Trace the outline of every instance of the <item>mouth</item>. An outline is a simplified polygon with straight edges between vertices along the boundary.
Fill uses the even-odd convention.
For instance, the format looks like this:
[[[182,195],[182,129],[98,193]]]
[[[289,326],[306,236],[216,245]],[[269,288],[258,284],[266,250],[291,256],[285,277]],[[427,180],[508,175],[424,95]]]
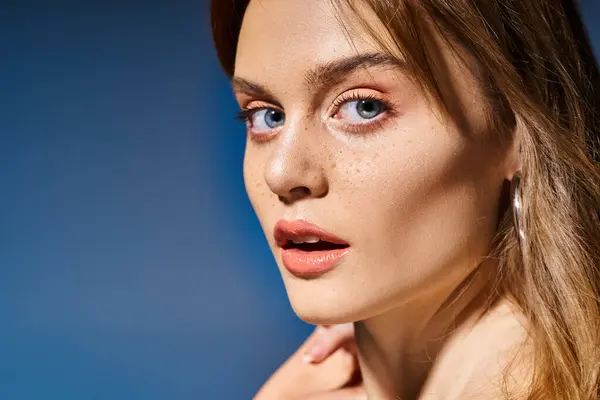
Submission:
[[[333,243],[320,239],[316,237],[300,238],[293,240],[288,240],[288,242],[280,247],[284,250],[296,250],[304,252],[330,251],[344,249],[350,246],[346,244],[339,244]]]
[[[280,249],[284,266],[293,274],[299,277],[314,277],[319,276],[335,268],[350,249],[350,244],[313,224],[302,220],[290,221],[280,220],[275,227],[274,234],[275,242]]]

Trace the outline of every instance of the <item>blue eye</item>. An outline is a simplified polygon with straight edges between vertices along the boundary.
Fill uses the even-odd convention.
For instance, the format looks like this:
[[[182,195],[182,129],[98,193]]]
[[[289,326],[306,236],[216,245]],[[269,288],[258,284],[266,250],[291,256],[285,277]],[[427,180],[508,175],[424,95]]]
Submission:
[[[363,100],[357,100],[349,101],[342,106],[339,111],[342,115],[342,118],[346,117],[354,121],[369,120],[376,117],[386,110],[385,105],[381,101],[374,99],[365,99]]]
[[[376,100],[359,100],[356,105],[356,110],[358,115],[365,119],[370,119],[374,118],[382,112],[384,107],[382,103]]]
[[[253,131],[258,132],[262,132],[270,130],[275,129],[281,126],[285,123],[285,114],[281,111],[274,109],[261,109],[251,114],[250,124]]]

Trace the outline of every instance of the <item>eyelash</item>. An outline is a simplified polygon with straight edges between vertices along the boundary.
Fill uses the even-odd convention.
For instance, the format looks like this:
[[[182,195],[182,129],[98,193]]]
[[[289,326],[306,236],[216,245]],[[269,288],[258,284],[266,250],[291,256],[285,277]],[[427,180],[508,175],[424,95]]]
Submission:
[[[380,128],[389,117],[394,115],[394,107],[392,103],[372,94],[366,95],[356,91],[351,91],[343,94],[337,98],[333,103],[331,116],[336,115],[344,104],[353,101],[376,101],[382,104],[383,110],[381,114],[376,117],[372,121],[356,124],[345,124],[344,130],[355,134],[368,132]],[[284,110],[265,104],[244,108],[235,115],[235,119],[247,124],[249,126],[251,119],[256,112],[267,109],[272,109],[282,111]],[[269,135],[262,134],[260,135],[253,135],[257,137],[255,140],[260,141],[268,140]],[[267,138],[261,138],[265,135]]]
[[[337,114],[342,106],[349,102],[356,101],[378,101],[383,107],[382,112],[372,120],[362,123],[349,124],[345,123],[344,130],[353,134],[367,133],[371,131],[379,129],[385,123],[388,118],[394,115],[394,106],[392,103],[372,94],[363,94],[359,91],[355,90],[353,91],[347,92],[336,98],[332,105],[333,112],[331,113],[331,117]]]
[[[271,107],[259,106],[261,107],[256,107],[246,108],[238,112],[234,117],[237,120],[241,122],[248,123],[249,123],[254,113],[260,110],[262,110],[266,108],[273,108]]]
[[[360,101],[358,100],[367,101],[374,100],[380,102],[386,106],[385,102],[377,97],[373,95],[363,95],[355,91],[350,92],[346,92],[342,94],[342,95],[335,99],[332,105],[334,109],[338,110],[344,104],[351,101]]]

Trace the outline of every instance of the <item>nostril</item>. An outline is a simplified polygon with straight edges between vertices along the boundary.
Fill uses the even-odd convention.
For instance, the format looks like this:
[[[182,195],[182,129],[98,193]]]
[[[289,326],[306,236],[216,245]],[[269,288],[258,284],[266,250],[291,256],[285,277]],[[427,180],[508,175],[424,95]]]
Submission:
[[[307,196],[311,195],[311,191],[308,187],[302,186],[301,187],[297,187],[292,189],[290,192],[292,195],[293,196]]]
[[[308,188],[304,186],[300,186],[294,188],[290,190],[288,195],[286,196],[279,196],[280,201],[284,202],[285,204],[290,203],[303,199],[303,198],[311,196],[311,190]]]

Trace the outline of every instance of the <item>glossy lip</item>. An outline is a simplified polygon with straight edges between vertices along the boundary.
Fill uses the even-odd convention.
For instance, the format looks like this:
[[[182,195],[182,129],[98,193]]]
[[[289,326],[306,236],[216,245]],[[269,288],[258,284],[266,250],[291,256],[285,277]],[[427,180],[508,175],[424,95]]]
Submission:
[[[347,242],[329,233],[317,226],[304,220],[299,220],[291,221],[281,220],[275,225],[274,232],[274,238],[277,245],[281,249],[282,261],[287,270],[296,276],[306,278],[319,276],[335,268],[344,256],[349,252],[350,246]],[[308,236],[316,237],[323,241],[346,247],[342,248],[327,250],[305,251],[295,248],[285,248],[290,242]]]

